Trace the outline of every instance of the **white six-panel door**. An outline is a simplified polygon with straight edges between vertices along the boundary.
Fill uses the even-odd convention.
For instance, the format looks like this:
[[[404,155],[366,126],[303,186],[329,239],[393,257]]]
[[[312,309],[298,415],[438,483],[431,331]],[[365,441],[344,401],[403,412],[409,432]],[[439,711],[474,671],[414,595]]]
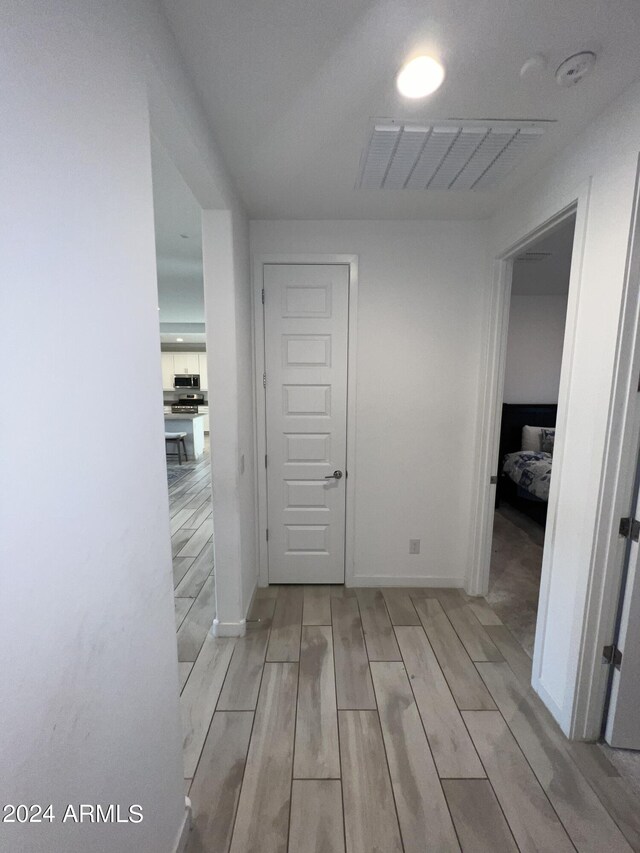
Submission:
[[[269,583],[342,583],[344,579],[345,522],[349,266],[340,264],[265,264],[263,268],[265,339],[268,550]]]

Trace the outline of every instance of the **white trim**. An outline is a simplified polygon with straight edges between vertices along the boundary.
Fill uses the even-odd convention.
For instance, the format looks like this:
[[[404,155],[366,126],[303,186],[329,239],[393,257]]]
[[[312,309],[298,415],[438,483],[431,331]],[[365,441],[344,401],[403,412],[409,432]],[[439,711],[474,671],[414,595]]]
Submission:
[[[490,483],[491,476],[498,470],[499,436],[506,356],[512,270],[512,260],[495,260],[494,267],[494,286],[492,291],[488,325],[486,336],[488,340],[485,355],[485,367],[481,374],[481,386],[484,390],[484,396],[479,407],[477,434],[479,438],[478,464],[476,470],[476,496],[474,521],[471,526],[470,568],[465,585],[466,592],[472,596],[484,595],[488,592],[495,496],[495,486]]]
[[[639,435],[635,412],[640,372],[640,157],[636,177],[615,362],[615,378],[607,425],[604,459],[586,596],[585,613],[579,653],[574,704],[569,726],[571,737],[589,740],[597,739],[600,735],[607,680],[607,667],[603,666],[601,648],[613,640],[618,596],[625,593],[620,589],[624,555],[624,541],[618,535],[619,518],[629,514],[637,460]]]
[[[189,797],[185,796],[185,810],[182,824],[177,836],[173,849],[175,853],[184,853],[188,842],[192,821],[192,805]]]
[[[246,618],[236,622],[221,622],[216,618],[215,618],[210,632],[213,637],[243,637],[246,632]]]
[[[245,612],[245,622],[250,620],[247,618],[255,597],[256,596],[256,592],[259,586],[257,578],[251,593],[249,597],[248,596],[248,601]]]
[[[356,588],[363,587],[400,587],[423,588],[463,588],[464,584],[464,578],[440,577],[410,576],[404,576],[400,577],[391,575],[393,576],[355,576],[347,586]]]
[[[358,267],[358,256],[351,254],[265,254],[259,253],[252,258],[254,329],[254,342],[256,434],[257,515],[259,573],[258,586],[268,586],[268,552],[266,540],[266,530],[268,526],[267,493],[267,481],[264,460],[266,452],[266,413],[265,398],[262,378],[265,370],[264,329],[264,314],[262,302],[263,268],[264,264],[344,264],[349,266],[349,298],[347,404],[346,495],[345,550],[345,585],[354,585],[355,555],[356,404]]]
[[[562,568],[555,568],[555,543],[558,501],[562,490],[566,427],[569,405],[581,287],[591,182],[590,178],[572,202],[575,208],[576,216],[569,286],[556,424],[556,441],[554,448],[553,475],[551,479],[543,553],[543,562],[539,597],[532,671],[532,685],[538,694],[551,700],[542,682],[541,671],[550,602],[550,587],[552,574]],[[552,707],[546,703],[565,732],[569,735],[565,708],[559,709],[556,701]],[[566,692],[573,692],[574,684],[566,684]],[[568,614],[569,619],[574,614]]]
[[[536,692],[552,715],[557,721],[563,718],[563,710],[558,706],[556,702],[547,691],[543,683],[538,680],[537,684],[535,686]]]
[[[590,178],[573,193],[543,213],[525,235],[499,253],[496,258],[488,334],[489,340],[483,373],[484,396],[479,417],[480,434],[486,436],[480,449],[475,492],[476,497],[472,549],[475,558],[470,567],[465,589],[471,594],[485,594],[489,584],[492,527],[495,486],[489,486],[490,477],[497,472],[499,435],[503,390],[513,258],[525,247],[543,236],[574,212],[576,217],[557,415],[557,438],[554,450],[554,471],[549,496],[543,565],[539,597],[532,675],[532,685],[567,732],[569,728],[565,709],[560,709],[548,694],[541,680],[541,668],[550,598],[550,579],[554,569],[554,551],[558,498],[561,491],[564,454],[564,437],[570,394],[570,384],[576,337],[576,331],[591,182]]]
[[[348,474],[346,482],[345,566],[345,585],[353,585],[355,573],[356,528],[355,523],[356,493],[356,441],[357,339],[358,283],[358,255],[351,256],[337,256],[348,258],[349,268],[349,306],[347,376],[347,444],[346,467]]]
[[[566,367],[568,353],[573,354],[576,312],[571,313],[571,292],[579,285],[580,277],[576,271],[576,259],[580,257],[580,271],[585,238],[584,227],[579,230],[581,216],[583,226],[586,219],[590,185],[590,179],[561,208],[549,213],[540,224],[499,254],[494,261],[494,281],[489,312],[488,342],[484,366],[481,372],[481,385],[484,395],[480,406],[478,432],[481,438],[475,488],[475,522],[472,533],[471,563],[465,586],[470,595],[484,595],[488,591],[495,493],[495,485],[490,485],[490,478],[497,472],[500,428],[509,319],[513,258],[532,242],[542,237],[569,216],[578,210],[574,240],[569,303],[566,324],[562,374],[567,385],[569,374]],[[558,447],[554,451],[554,481],[558,481]],[[566,404],[562,412],[559,399],[558,419],[566,418]]]
[[[590,193],[591,178],[555,209],[566,211],[572,204],[577,207],[577,215],[558,412],[558,430],[545,539],[545,566],[542,574],[532,680],[533,686],[570,738],[592,740],[599,738],[606,687],[606,667],[602,666],[601,647],[612,640],[621,575],[623,551],[617,529],[619,517],[628,514],[638,449],[638,427],[635,417],[635,403],[640,362],[640,166],[637,175],[617,346],[613,389],[607,424],[604,454],[590,562],[586,583],[585,607],[582,620],[575,682],[567,684],[567,707],[560,708],[547,692],[539,674],[549,602],[549,582],[553,567],[556,510],[561,484],[563,430],[568,406],[571,369]],[[485,385],[479,430],[487,436],[481,449],[478,472],[476,518],[473,547],[476,558],[468,575],[467,590],[478,595],[486,591],[491,543],[492,490],[484,487],[496,465],[499,415],[506,343],[504,328],[509,292],[508,259],[522,246],[522,241],[507,250],[497,259],[490,315],[489,343],[484,371]],[[524,243],[539,235],[539,229],[528,234]],[[541,217],[547,226],[555,217]]]
[[[263,374],[265,370],[264,343],[264,314],[262,301],[263,263],[262,256],[251,257],[252,269],[251,273],[253,282],[252,296],[254,319],[254,396],[256,457],[255,470],[257,557],[258,555],[258,586],[263,587],[268,586],[268,551],[266,539],[266,530],[268,526],[266,479],[264,460],[266,453],[266,410],[263,383]]]

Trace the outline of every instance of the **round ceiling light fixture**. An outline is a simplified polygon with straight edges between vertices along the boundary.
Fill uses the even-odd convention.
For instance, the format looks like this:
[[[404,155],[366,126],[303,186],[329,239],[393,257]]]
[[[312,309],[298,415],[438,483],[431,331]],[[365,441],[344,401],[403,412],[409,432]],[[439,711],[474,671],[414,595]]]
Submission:
[[[179,337],[177,337],[176,340],[176,342],[183,342],[184,340],[183,338]]]
[[[398,74],[396,81],[398,90],[405,98],[416,99],[425,97],[436,91],[441,85],[445,76],[445,71],[440,62],[429,56],[418,56],[405,64]]]

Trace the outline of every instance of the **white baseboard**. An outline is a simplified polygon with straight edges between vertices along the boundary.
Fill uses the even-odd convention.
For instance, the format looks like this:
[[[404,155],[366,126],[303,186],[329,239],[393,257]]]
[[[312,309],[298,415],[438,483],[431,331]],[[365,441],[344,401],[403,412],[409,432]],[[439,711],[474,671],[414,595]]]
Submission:
[[[464,578],[411,576],[356,576],[348,580],[348,586],[355,587],[412,587],[435,588],[463,588],[464,584]]]
[[[182,825],[177,838],[174,848],[174,853],[184,853],[187,845],[192,819],[192,807],[190,799],[185,796],[185,811]]]
[[[246,631],[246,619],[243,619],[237,622],[221,622],[216,618],[213,622],[211,633],[214,637],[241,637],[245,635]]]

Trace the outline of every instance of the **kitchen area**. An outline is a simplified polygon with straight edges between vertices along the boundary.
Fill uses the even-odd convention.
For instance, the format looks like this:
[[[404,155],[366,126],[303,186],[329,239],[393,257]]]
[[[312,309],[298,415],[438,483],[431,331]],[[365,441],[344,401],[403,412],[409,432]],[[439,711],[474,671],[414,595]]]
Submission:
[[[161,354],[162,368],[165,433],[186,433],[185,444],[189,461],[195,461],[201,458],[205,451],[205,437],[209,432],[209,409],[207,391],[207,360],[205,351],[166,351],[164,345]]]

